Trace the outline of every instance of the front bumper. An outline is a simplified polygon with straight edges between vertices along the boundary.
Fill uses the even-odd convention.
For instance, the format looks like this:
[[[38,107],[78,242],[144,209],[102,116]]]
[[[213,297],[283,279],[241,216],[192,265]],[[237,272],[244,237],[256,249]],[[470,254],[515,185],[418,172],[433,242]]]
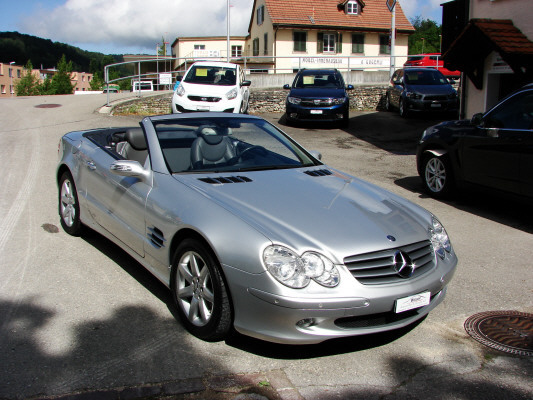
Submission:
[[[330,339],[383,332],[404,327],[421,319],[444,300],[446,288],[454,273],[458,258],[453,255],[444,265],[418,279],[397,284],[376,286],[359,284],[347,270],[341,272],[341,284],[345,287],[332,291],[331,296],[315,295],[294,290],[286,291],[282,294],[273,293],[273,287],[269,290],[253,286],[263,286],[260,281],[269,279],[269,274],[253,276],[229,267],[224,268],[234,304],[235,315],[234,326],[237,331],[246,335],[273,342],[288,344],[309,344],[318,343]],[[397,313],[394,310],[396,300],[424,292],[430,292],[430,304],[416,309]]]
[[[328,107],[313,107],[299,106],[286,102],[286,115],[290,120],[299,121],[314,121],[318,120],[325,121],[342,121],[348,111],[348,104],[344,104]]]
[[[421,112],[458,112],[458,101],[454,99],[455,100],[427,100],[423,99],[422,100],[405,98],[405,104],[408,111]]]

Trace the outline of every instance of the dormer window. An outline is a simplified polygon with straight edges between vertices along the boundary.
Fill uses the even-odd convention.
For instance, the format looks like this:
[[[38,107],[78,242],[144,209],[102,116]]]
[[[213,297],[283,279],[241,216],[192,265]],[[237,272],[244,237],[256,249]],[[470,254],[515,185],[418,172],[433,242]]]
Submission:
[[[346,13],[347,14],[355,15],[359,14],[359,4],[357,1],[351,0],[347,2],[345,7]]]

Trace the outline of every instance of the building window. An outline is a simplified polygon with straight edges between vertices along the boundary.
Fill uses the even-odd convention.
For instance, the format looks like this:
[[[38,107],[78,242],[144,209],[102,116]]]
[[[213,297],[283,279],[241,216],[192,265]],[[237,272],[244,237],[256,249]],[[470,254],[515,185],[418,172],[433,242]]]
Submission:
[[[334,33],[317,33],[317,53],[342,53],[342,34]]]
[[[237,57],[241,57],[242,55],[242,46],[238,45],[234,45],[231,47],[232,57],[236,58]]]
[[[389,39],[389,35],[380,35],[379,39],[380,43],[380,54],[390,54],[391,48],[390,50]]]
[[[352,34],[352,53],[364,53],[364,34]]]
[[[268,54],[268,35],[266,32],[264,35],[264,55],[267,56]]]
[[[253,56],[258,56],[259,54],[259,38],[255,38],[253,41]]]
[[[346,14],[358,14],[359,12],[359,5],[357,1],[349,1],[346,5]]]
[[[293,41],[294,45],[293,50],[295,52],[305,52],[307,51],[306,47],[307,39],[307,32],[293,32]]]
[[[264,5],[258,7],[257,12],[257,23],[258,25],[262,25],[264,21]]]
[[[17,69],[17,78],[21,78],[21,70],[19,69]]]
[[[8,68],[10,69],[7,71],[9,71],[8,75],[9,77],[13,77],[12,70],[13,72],[12,68]]]
[[[6,87],[5,85],[1,85],[1,92],[2,94],[6,94]]]
[[[194,46],[194,50],[205,50],[205,44],[195,44]]]

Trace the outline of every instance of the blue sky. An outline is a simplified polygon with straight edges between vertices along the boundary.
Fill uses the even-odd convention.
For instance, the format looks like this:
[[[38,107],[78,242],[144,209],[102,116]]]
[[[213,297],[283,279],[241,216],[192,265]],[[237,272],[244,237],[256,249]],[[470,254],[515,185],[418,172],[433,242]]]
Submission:
[[[137,53],[154,54],[157,44],[162,42],[162,38],[171,43],[177,36],[226,36],[227,25],[226,20],[227,1],[220,0],[44,0],[8,0],[2,4],[2,19],[0,23],[0,31],[16,31],[76,46],[85,50],[101,52],[107,54]],[[447,0],[399,0],[404,11],[409,19],[419,16],[441,23],[441,4]],[[230,25],[230,35],[246,35],[249,23],[253,0],[231,0]]]

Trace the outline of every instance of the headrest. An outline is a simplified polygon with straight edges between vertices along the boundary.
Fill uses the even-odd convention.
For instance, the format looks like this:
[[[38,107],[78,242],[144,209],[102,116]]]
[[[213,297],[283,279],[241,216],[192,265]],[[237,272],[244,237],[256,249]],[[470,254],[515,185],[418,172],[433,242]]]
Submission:
[[[142,128],[130,128],[126,130],[125,137],[126,141],[130,144],[132,148],[139,151],[146,150],[147,148],[146,140]]]

